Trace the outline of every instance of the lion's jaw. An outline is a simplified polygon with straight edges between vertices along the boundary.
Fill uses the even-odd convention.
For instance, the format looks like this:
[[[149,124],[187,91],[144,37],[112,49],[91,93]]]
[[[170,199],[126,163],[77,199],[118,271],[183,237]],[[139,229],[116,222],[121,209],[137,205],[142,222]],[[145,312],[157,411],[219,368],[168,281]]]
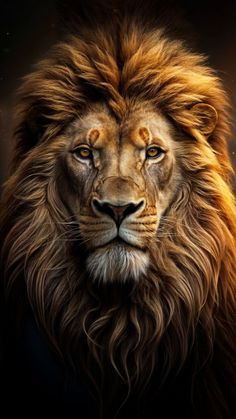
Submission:
[[[146,274],[149,264],[149,255],[147,251],[129,248],[126,245],[118,244],[108,246],[104,249],[97,249],[88,256],[86,265],[89,273],[94,280],[102,280],[103,282],[110,281],[125,281],[130,279],[139,280],[140,276]]]
[[[75,188],[73,193],[79,195],[78,203],[75,212],[82,240],[86,247],[88,252],[86,263],[86,268],[93,280],[110,281],[116,281],[139,280],[147,271],[149,264],[149,249],[151,244],[156,241],[158,227],[162,215],[169,205],[181,177],[176,162],[173,128],[167,120],[148,105],[140,107],[140,104],[118,123],[105,106],[96,105],[94,110],[87,113],[70,127],[69,136],[70,140],[69,151],[67,158],[67,166]]]

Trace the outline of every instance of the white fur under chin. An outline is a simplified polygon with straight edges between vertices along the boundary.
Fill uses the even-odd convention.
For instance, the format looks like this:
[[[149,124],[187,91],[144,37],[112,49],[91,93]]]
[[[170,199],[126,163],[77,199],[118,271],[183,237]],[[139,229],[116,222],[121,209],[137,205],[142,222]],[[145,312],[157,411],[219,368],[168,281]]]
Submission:
[[[117,281],[124,282],[129,279],[137,281],[141,276],[146,274],[149,263],[149,256],[146,252],[136,249],[129,250],[122,246],[113,246],[110,248],[100,248],[91,253],[87,259],[87,269],[93,279],[104,282]]]

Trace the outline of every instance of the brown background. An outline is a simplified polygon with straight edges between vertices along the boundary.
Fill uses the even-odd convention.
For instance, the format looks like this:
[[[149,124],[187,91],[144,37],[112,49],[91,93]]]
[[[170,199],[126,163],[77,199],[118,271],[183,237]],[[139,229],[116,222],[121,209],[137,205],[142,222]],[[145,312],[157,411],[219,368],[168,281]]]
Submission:
[[[0,0],[0,111],[0,184],[6,179],[10,152],[10,140],[12,128],[12,107],[15,92],[20,83],[21,77],[32,70],[36,62],[60,36],[61,25],[57,13],[56,0],[41,1],[31,0],[16,1],[6,0]],[[209,56],[209,64],[215,68],[222,79],[231,98],[232,104],[233,135],[230,145],[230,152],[233,163],[236,169],[236,126],[235,122],[236,108],[236,0],[226,0],[219,2],[211,0],[175,0],[175,5],[183,10],[186,19],[192,26],[196,34],[198,51],[205,53]]]

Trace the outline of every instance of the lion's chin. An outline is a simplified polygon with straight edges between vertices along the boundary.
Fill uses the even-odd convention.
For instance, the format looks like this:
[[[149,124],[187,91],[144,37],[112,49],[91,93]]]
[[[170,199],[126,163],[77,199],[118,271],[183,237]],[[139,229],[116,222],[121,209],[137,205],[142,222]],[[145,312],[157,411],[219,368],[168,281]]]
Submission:
[[[94,281],[110,282],[115,281],[124,282],[131,280],[138,281],[140,277],[146,274],[149,264],[149,255],[147,251],[118,244],[95,249],[88,257],[86,264],[87,270]]]

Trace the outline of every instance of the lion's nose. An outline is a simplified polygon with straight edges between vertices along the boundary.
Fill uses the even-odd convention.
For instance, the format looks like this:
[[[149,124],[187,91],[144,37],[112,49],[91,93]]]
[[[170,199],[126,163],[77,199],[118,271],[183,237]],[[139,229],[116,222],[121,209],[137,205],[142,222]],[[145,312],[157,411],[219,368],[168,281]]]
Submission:
[[[108,215],[115,221],[117,225],[120,225],[123,220],[129,215],[133,214],[139,210],[143,205],[144,207],[144,200],[142,200],[137,203],[131,202],[124,205],[114,205],[114,204],[107,201],[98,201],[100,200],[94,198],[92,202],[92,205],[94,209],[100,213],[103,213]]]

